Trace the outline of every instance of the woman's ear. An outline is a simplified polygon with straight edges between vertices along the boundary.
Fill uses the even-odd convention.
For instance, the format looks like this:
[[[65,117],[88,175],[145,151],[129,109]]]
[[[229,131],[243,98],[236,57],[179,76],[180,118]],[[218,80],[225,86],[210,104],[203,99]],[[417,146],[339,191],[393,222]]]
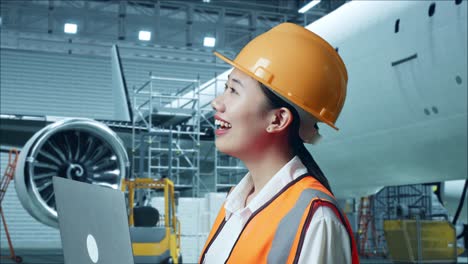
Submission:
[[[271,110],[270,115],[270,122],[267,127],[267,132],[272,133],[276,133],[281,132],[286,130],[293,120],[293,116],[291,111],[288,108],[284,107],[283,107]]]

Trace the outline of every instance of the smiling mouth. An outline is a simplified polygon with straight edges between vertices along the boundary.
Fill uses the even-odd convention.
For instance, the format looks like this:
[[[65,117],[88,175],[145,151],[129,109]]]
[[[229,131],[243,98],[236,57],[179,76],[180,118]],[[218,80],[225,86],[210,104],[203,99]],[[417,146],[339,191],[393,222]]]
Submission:
[[[233,126],[230,123],[216,119],[215,120],[215,124],[218,129],[225,130],[229,129]]]

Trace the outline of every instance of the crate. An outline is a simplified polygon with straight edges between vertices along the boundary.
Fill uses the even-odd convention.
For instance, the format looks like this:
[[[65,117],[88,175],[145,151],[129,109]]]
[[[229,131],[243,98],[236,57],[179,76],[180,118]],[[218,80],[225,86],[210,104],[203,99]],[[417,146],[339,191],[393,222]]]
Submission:
[[[456,235],[454,226],[450,223],[446,221],[426,220],[420,220],[420,238],[422,258],[420,262],[418,262],[418,243],[417,220],[384,220],[384,232],[388,250],[392,261],[397,262],[414,263],[457,263]]]

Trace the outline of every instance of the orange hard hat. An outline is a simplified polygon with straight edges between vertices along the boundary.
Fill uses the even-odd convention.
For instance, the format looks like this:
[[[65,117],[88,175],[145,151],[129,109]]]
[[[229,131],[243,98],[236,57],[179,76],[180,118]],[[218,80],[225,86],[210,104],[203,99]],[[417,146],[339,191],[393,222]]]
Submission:
[[[235,60],[231,60],[215,51],[215,55],[231,65],[247,74],[265,85],[282,98],[293,105],[298,112],[301,120],[300,133],[302,140],[306,142],[310,141],[311,135],[316,133],[314,126],[318,120],[336,129],[335,123],[343,107],[346,95],[346,89],[348,78],[345,64],[332,46],[316,34],[298,25],[290,23],[282,23],[252,40],[240,51]]]

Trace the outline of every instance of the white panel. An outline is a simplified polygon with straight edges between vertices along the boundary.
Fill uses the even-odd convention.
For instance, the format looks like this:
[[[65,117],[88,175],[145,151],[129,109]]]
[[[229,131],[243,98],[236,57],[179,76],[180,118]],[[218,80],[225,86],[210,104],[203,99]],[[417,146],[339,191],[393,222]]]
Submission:
[[[193,198],[179,198],[178,215],[181,225],[181,232],[184,236],[187,235],[198,235],[200,227],[199,221],[200,217],[200,212],[199,208],[201,199]]]
[[[198,245],[198,237],[194,236],[182,236],[181,239],[181,252],[183,259],[183,263],[197,263],[198,258],[199,254]]]
[[[39,115],[67,116],[86,117],[105,119],[112,117],[112,96],[110,82],[110,63],[109,59],[68,55],[10,50],[0,49],[1,61],[0,83],[2,96],[0,112],[5,113]]]
[[[151,206],[157,209],[160,213],[160,214],[164,214],[165,207],[164,198],[162,197],[153,197],[152,199],[151,197],[150,206]]]
[[[179,204],[177,210],[178,217],[181,225],[181,251],[183,258],[183,263],[196,263],[203,246],[199,241],[200,233],[200,216],[202,212],[200,208],[205,199],[201,198],[179,198]]]
[[[203,198],[179,198],[178,215],[181,225],[181,250],[184,262],[185,263],[196,263],[206,241],[208,234],[221,206],[225,199],[227,193],[209,193]]]
[[[6,49],[0,49],[0,84],[1,90],[0,113],[18,114],[82,117],[113,120],[114,110],[112,89],[110,51],[109,46],[109,53],[98,57]],[[149,80],[150,72],[155,76],[176,78],[195,79],[199,77],[202,82],[212,78],[215,74],[217,68],[209,66],[202,67],[198,65],[176,62],[170,63],[144,59],[125,59],[125,50],[122,56],[122,65],[130,97],[132,96],[132,88],[140,86]],[[180,90],[187,84],[174,83],[166,85],[160,89],[167,89]]]
[[[198,237],[198,241],[199,249],[197,259],[198,261],[198,258],[201,254],[204,246],[207,240],[208,236],[208,234],[203,235],[203,234]]]

